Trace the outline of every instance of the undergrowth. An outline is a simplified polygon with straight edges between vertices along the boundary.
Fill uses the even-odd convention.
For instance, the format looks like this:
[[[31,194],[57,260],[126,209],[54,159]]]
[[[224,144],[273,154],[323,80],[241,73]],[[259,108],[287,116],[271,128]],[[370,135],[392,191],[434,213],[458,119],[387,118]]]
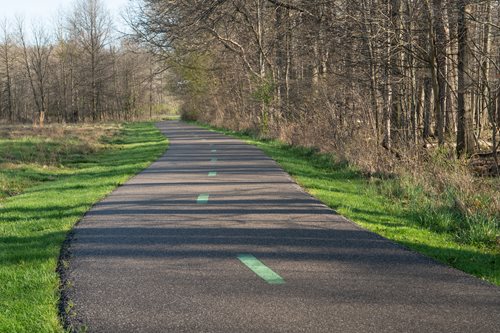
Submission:
[[[386,181],[384,186],[378,186],[381,193],[404,204],[407,209],[415,214],[420,225],[436,232],[450,233],[458,242],[488,248],[494,248],[500,246],[497,242],[500,235],[500,198],[498,188],[500,180],[496,179],[488,180],[483,178],[475,177],[471,174],[465,160],[456,159],[452,150],[444,147],[426,153],[426,159],[415,159],[408,163],[403,163],[398,170],[398,177],[392,181]]]

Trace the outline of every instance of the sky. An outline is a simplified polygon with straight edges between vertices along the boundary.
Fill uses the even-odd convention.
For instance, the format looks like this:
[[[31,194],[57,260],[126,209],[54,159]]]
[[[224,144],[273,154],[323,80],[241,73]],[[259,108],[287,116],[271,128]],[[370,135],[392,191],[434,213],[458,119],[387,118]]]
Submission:
[[[26,23],[40,20],[50,26],[60,9],[67,10],[71,8],[75,0],[0,0],[0,19],[6,18],[10,20],[14,18],[16,15],[20,15],[24,17]],[[120,11],[128,4],[129,0],[101,0],[113,16],[115,23],[119,29],[123,28],[124,24],[120,22]]]

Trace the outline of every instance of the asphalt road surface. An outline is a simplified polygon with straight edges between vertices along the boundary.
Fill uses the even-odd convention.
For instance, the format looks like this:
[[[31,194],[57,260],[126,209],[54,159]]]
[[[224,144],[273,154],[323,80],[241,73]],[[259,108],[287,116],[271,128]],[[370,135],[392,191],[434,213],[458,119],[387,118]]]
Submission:
[[[168,152],[148,168],[115,191],[91,210],[77,226],[70,248],[72,258],[67,273],[71,286],[68,293],[76,315],[71,321],[76,327],[84,325],[89,332],[451,332],[500,332],[500,289],[466,274],[437,263],[356,226],[301,190],[277,164],[256,148],[234,139],[180,122],[162,122],[157,125],[170,140]]]

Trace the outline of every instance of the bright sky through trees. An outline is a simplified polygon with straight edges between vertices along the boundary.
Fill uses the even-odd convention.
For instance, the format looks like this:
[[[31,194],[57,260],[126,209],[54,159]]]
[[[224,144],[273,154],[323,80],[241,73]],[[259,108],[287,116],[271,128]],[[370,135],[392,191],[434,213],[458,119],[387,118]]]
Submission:
[[[28,24],[32,21],[40,21],[44,24],[51,24],[56,18],[58,11],[71,9],[74,2],[66,0],[0,0],[0,19],[6,18],[8,19],[12,19],[17,15],[23,17]],[[102,0],[106,7],[111,13],[113,15],[116,27],[122,31],[125,25],[121,22],[120,13],[129,1],[127,0]]]

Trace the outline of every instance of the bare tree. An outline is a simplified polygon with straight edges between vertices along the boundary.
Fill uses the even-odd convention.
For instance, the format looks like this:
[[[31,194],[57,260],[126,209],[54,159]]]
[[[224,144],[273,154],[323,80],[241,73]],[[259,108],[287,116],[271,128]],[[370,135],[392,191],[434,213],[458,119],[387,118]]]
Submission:
[[[64,122],[97,121],[111,119],[133,119],[154,116],[155,104],[163,101],[163,81],[158,80],[166,75],[161,69],[160,60],[148,54],[146,48],[126,38],[118,38],[112,34],[110,17],[100,1],[77,1],[70,14],[60,13],[53,32],[46,30],[42,24],[32,26],[30,31],[26,33],[22,18],[17,20],[15,35],[10,31],[8,22],[4,20],[0,26],[0,120],[12,122],[30,122],[43,126],[45,122]]]
[[[27,44],[23,21],[19,18],[18,23],[18,37],[21,43],[22,48],[23,60],[26,72],[32,92],[37,111],[37,116],[33,121],[38,123],[40,127],[44,126],[47,108],[47,83],[49,72],[49,60],[52,50],[52,46],[48,35],[45,31],[42,26],[32,26],[32,33],[33,37],[31,47]]]
[[[89,99],[90,111],[91,118],[95,121],[99,119],[100,115],[102,99],[101,91],[106,77],[106,70],[109,64],[106,60],[105,53],[106,46],[110,44],[110,35],[112,27],[109,14],[103,6],[101,0],[78,0],[74,9],[73,15],[70,19],[70,29],[71,37],[82,51],[80,64],[84,71],[80,77],[81,81],[90,81],[86,85],[89,89],[87,98]]]
[[[464,155],[469,156],[474,152],[472,113],[471,106],[468,98],[472,83],[469,68],[469,57],[468,40],[469,36],[468,21],[468,15],[470,15],[468,4],[468,0],[458,0],[457,3],[458,18],[457,23],[458,49],[458,83],[457,92],[458,96],[457,113],[457,154],[460,156]]]
[[[1,110],[9,121],[14,121],[13,91],[12,82],[12,71],[13,61],[12,49],[13,43],[12,39],[11,34],[8,28],[9,24],[5,18],[0,24],[1,34],[0,47],[2,64],[3,70],[2,76],[4,77],[4,80],[0,81],[0,87],[2,99],[0,106],[4,106]]]

